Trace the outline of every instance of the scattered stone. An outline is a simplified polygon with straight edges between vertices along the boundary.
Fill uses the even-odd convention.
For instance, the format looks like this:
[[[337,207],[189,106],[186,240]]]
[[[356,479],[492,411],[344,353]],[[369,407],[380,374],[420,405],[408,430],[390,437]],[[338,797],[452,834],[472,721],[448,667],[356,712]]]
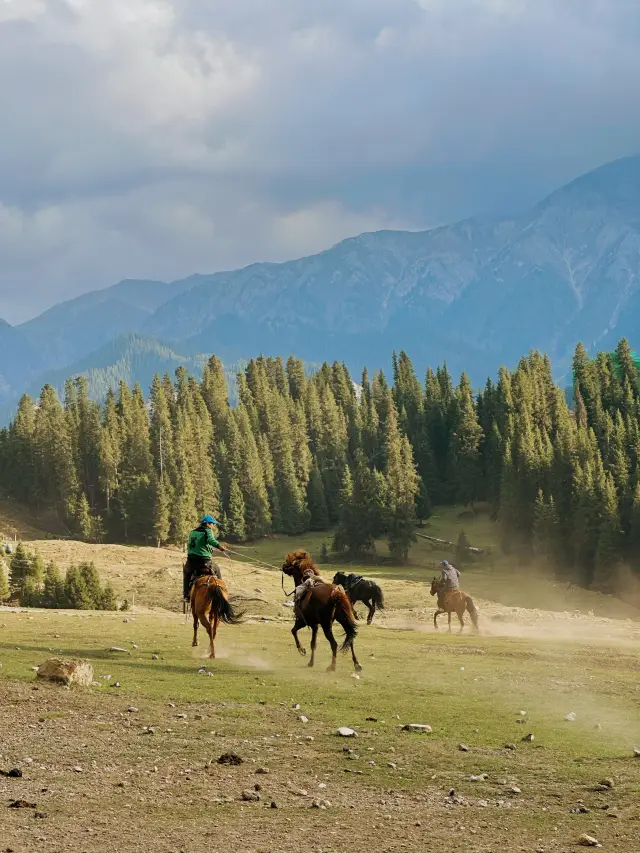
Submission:
[[[45,819],[49,816],[46,813],[38,811],[37,810],[34,814],[34,818],[37,819]]]
[[[404,731],[409,731],[419,733],[432,733],[432,728],[430,725],[422,724],[407,724],[401,728]]]
[[[246,802],[259,802],[261,798],[259,792],[254,790],[244,790],[241,795],[241,799]]]
[[[469,747],[466,745],[462,743],[458,746],[459,751],[464,752],[469,752]]]
[[[351,678],[358,680],[360,680],[360,675],[356,673],[352,673]]]
[[[31,803],[23,799],[19,799],[14,801],[10,803],[9,808],[16,809],[36,809],[36,803]]]
[[[300,704],[296,703],[292,706],[293,711],[294,710],[300,710],[301,708]]]
[[[244,763],[244,759],[234,753],[225,753],[219,757],[217,763],[221,765],[238,766]],[[263,770],[258,770],[257,773],[266,772]]]
[[[322,799],[316,799],[311,803],[311,807],[318,809],[325,810],[331,807],[331,803],[329,801]]]
[[[524,737],[522,739],[523,742],[527,742],[530,743],[534,742],[535,738],[534,734],[530,733],[531,734],[528,734]]]
[[[516,786],[512,786],[509,791],[513,794],[521,794],[522,792],[520,788]]]
[[[296,796],[304,797],[308,797],[308,792],[306,789],[302,789],[298,788],[290,783],[289,788],[290,792]]]
[[[470,777],[470,781],[475,782],[486,781],[488,778],[488,774],[484,773],[476,775],[471,775]]]
[[[269,770],[268,768],[261,767],[256,770],[256,775],[268,775],[270,771]]]
[[[159,656],[156,654],[152,654],[151,659],[154,661],[159,660]]]
[[[346,727],[340,727],[337,731],[338,736],[346,738],[352,738],[357,737],[357,733],[353,729]]]
[[[79,773],[83,773],[83,770],[81,766],[74,766],[73,769],[74,772]]]
[[[142,729],[144,734],[154,735],[155,733],[155,727],[146,726]]]
[[[589,847],[594,847],[598,848],[602,846],[601,845],[596,838],[587,834],[582,834],[577,842],[582,846]]]
[[[305,741],[310,742],[314,742],[315,738],[312,736],[309,735],[304,737]]]
[[[302,715],[299,716],[299,721],[304,724],[309,722],[309,720],[306,716]]]
[[[47,661],[39,667],[37,674],[37,678],[63,684],[70,687],[73,683],[82,686],[90,686],[93,681],[93,668],[89,662],[82,660],[62,659],[54,658]]]
[[[394,770],[397,769],[397,764],[393,762],[388,762],[387,765],[387,767]]]
[[[508,743],[504,745],[504,749],[514,751],[517,749],[516,744],[512,743]]]
[[[259,784],[255,784],[254,786],[254,790],[259,792],[262,790],[262,786]]]
[[[177,719],[181,719],[186,720],[187,718],[187,714],[183,713],[178,713],[180,714],[176,714],[175,717]]]
[[[277,809],[278,807],[275,801],[272,801],[270,805],[270,808],[273,809]]]
[[[576,713],[574,712],[569,712],[564,717],[565,721],[572,722],[576,721],[577,717]]]
[[[522,710],[519,712],[521,716],[526,716],[527,712],[526,710]]]
[[[1,775],[7,778],[22,778],[23,774],[21,770],[17,768],[12,769],[7,771],[0,770],[0,775]]]
[[[606,789],[613,789],[614,787],[614,780],[611,778],[607,777],[607,778],[602,779],[599,784],[601,786]]]
[[[366,722],[378,722],[377,718],[371,716],[366,718]]]
[[[487,808],[489,804],[488,801],[481,799],[482,800],[478,800],[477,804],[478,806],[483,808]]]
[[[127,713],[136,713],[138,712],[138,708],[134,706],[132,706],[127,709]]]
[[[113,646],[108,649],[108,651],[113,652],[128,654],[130,654],[130,652],[126,649],[121,647]]]
[[[569,814],[589,814],[591,810],[584,806],[580,806],[578,807],[570,810]]]
[[[636,758],[640,758],[640,748],[636,747],[634,747],[634,755]]]
[[[596,730],[600,730],[602,727],[600,723],[596,723],[594,727]]]
[[[109,685],[113,688],[120,688],[121,686],[120,682],[114,682],[116,683]]]

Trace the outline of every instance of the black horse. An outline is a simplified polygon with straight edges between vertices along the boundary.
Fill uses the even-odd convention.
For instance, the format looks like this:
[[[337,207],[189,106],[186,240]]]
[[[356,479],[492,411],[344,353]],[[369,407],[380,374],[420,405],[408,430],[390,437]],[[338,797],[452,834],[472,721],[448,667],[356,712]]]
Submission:
[[[367,619],[367,624],[371,625],[376,609],[384,610],[384,596],[380,587],[374,582],[355,574],[347,574],[343,572],[338,572],[334,575],[333,584],[340,585],[343,587],[353,606],[359,600],[368,607],[369,613]]]

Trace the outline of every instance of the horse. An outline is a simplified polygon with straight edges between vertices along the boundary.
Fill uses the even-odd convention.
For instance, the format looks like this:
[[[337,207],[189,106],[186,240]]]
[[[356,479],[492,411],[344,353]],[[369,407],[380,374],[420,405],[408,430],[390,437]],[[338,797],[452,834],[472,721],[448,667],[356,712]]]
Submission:
[[[337,572],[333,578],[333,584],[340,585],[344,588],[353,606],[358,600],[365,604],[369,611],[367,619],[367,626],[372,623],[376,609],[384,610],[384,596],[382,591],[378,584],[354,574],[347,574],[343,572]]]
[[[298,651],[302,656],[306,656],[306,649],[301,646],[297,635],[299,630],[306,626],[312,629],[311,656],[308,666],[313,668],[317,641],[318,628],[321,627],[331,647],[332,659],[327,671],[335,671],[338,647],[331,628],[335,619],[342,626],[346,634],[341,651],[351,651],[355,671],[361,671],[362,667],[356,657],[354,643],[357,633],[356,619],[350,600],[342,587],[320,581],[313,586],[305,595],[301,607],[302,616],[296,617],[292,632]],[[299,550],[287,554],[281,572],[293,578],[297,588],[307,577],[320,576],[307,551]]]
[[[200,622],[207,632],[210,642],[210,659],[215,659],[215,652],[214,643],[219,623],[238,624],[241,620],[243,614],[235,611],[229,600],[226,584],[213,575],[206,575],[196,578],[192,586],[190,597],[191,610],[193,617],[194,633],[192,647],[198,647],[198,623]]]
[[[431,586],[431,596],[438,595],[438,609],[434,615],[434,628],[438,630],[437,617],[444,613],[448,613],[448,628],[451,633],[451,617],[452,611],[456,613],[460,622],[460,632],[461,634],[465,625],[463,615],[466,609],[470,615],[475,631],[479,628],[477,610],[471,597],[459,589],[445,590],[442,587],[442,580],[434,577]]]

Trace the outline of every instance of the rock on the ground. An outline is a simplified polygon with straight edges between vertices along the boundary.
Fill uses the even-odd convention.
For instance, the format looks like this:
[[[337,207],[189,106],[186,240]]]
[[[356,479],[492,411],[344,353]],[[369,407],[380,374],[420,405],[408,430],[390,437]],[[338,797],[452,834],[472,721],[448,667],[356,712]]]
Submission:
[[[516,744],[512,743],[508,743],[504,745],[504,748],[507,750],[515,751],[517,747],[516,748]]]
[[[246,802],[259,802],[261,798],[259,792],[254,790],[244,790],[241,795],[241,799]]]
[[[640,748],[636,747],[634,747],[634,755],[636,758],[640,758]]]
[[[311,807],[318,809],[325,810],[331,807],[331,803],[329,801],[322,799],[316,799],[311,803]]]
[[[614,787],[614,781],[611,777],[607,777],[601,780],[600,779],[599,785],[604,788],[609,789],[613,789]]]
[[[484,773],[477,775],[471,775],[470,777],[470,781],[474,782],[485,781],[488,779],[488,774]]]
[[[526,742],[530,743],[532,742],[536,739],[535,738],[534,734],[530,733],[523,737],[521,741]]]
[[[576,713],[574,712],[569,712],[564,717],[565,721],[572,722],[576,721],[577,717]]]
[[[23,774],[19,768],[14,768],[8,771],[0,770],[0,775],[1,775],[7,778],[22,778]]]
[[[80,660],[54,658],[46,661],[39,668],[37,674],[37,678],[43,679],[67,685],[76,684],[83,686],[91,686],[93,681],[93,668],[88,661]]]
[[[580,835],[579,842],[578,842],[581,846],[590,847],[601,847],[601,845],[596,838],[587,834]]]
[[[238,766],[244,763],[244,761],[241,757],[234,753],[225,753],[218,758],[217,763],[221,765]]]
[[[464,752],[469,752],[469,747],[466,745],[462,743],[458,746],[459,751]]]
[[[409,731],[419,733],[432,733],[432,726],[425,724],[408,724],[402,727],[404,731]]]
[[[299,717],[299,721],[304,724],[309,722],[309,718],[304,715],[300,715]]]
[[[357,733],[353,729],[346,727],[341,727],[337,730],[337,734],[341,737],[350,738],[357,737]]]

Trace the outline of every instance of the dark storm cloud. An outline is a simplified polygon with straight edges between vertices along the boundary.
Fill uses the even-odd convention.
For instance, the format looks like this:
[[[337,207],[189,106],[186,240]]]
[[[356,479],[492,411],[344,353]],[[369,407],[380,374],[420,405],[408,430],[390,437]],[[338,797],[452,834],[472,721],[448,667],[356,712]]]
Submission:
[[[419,228],[471,214],[509,211],[531,203],[558,184],[602,162],[639,151],[640,10],[635,2],[583,0],[308,0],[56,0],[5,0],[0,6],[0,254],[0,315],[19,320],[56,301],[128,276],[162,278],[308,253],[362,230],[393,226]]]

